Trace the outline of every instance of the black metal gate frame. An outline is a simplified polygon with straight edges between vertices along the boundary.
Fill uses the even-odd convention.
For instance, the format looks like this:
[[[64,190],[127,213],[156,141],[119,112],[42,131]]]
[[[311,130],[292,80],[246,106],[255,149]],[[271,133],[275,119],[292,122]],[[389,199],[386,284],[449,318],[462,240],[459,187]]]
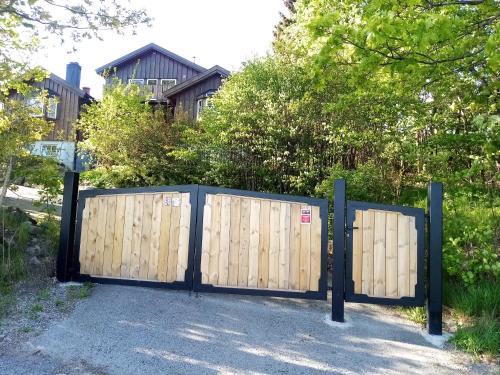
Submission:
[[[202,284],[201,277],[201,257],[203,222],[203,209],[198,210],[198,215],[196,233],[196,242],[194,280],[194,291],[199,292],[215,292],[236,294],[283,297],[294,298],[327,300],[327,262],[328,240],[328,200],[308,197],[267,193],[207,186],[199,186],[198,199],[198,207],[203,208],[206,200],[206,194],[223,194],[274,200],[298,203],[303,203],[320,207],[320,217],[322,221],[321,234],[321,273],[318,287],[318,291],[309,291],[303,292],[250,288],[225,287],[215,286],[211,284]]]
[[[424,290],[424,259],[425,255],[424,242],[425,238],[424,225],[424,210],[419,208],[389,205],[355,201],[347,201],[347,218],[346,235],[347,239],[346,254],[346,270],[345,301],[351,302],[406,306],[424,306],[425,301]],[[396,212],[409,216],[414,216],[417,233],[417,283],[415,287],[415,297],[390,298],[376,297],[372,297],[365,294],[356,294],[354,290],[353,271],[353,235],[355,215],[355,210],[367,210],[372,209]]]
[[[192,290],[193,284],[193,279],[192,275],[195,246],[195,237],[196,217],[198,198],[198,185],[177,185],[173,186],[146,187],[136,188],[106,189],[94,189],[81,191],[79,194],[76,224],[75,251],[72,263],[74,265],[70,271],[73,280],[82,282],[87,281],[105,284],[130,285],[172,289],[177,289]],[[87,199],[99,196],[108,195],[120,195],[144,193],[165,193],[167,192],[190,193],[191,214],[190,221],[190,230],[188,250],[188,263],[185,275],[185,281],[182,282],[176,281],[170,283],[161,281],[124,279],[113,277],[95,277],[80,273],[80,264],[79,259],[82,219],[83,212]]]

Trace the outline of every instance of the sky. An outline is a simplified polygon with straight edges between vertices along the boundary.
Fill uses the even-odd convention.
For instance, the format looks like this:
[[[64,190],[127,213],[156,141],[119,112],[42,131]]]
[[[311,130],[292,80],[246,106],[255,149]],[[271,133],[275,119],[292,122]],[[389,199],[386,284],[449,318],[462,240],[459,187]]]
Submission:
[[[67,53],[73,46],[72,42],[61,46],[58,40],[45,40],[44,47],[37,56],[33,56],[33,61],[64,79],[67,62],[77,61],[82,67],[81,87],[90,87],[92,96],[101,98],[104,80],[95,73],[95,69],[149,43],[155,43],[191,61],[195,56],[195,62],[204,67],[209,68],[217,64],[231,71],[236,71],[241,67],[241,63],[255,56],[264,56],[271,47],[274,27],[279,21],[281,12],[286,10],[282,0],[130,0],[130,6],[136,8],[144,8],[153,19],[152,27],[141,26],[137,31],[137,36],[127,32],[123,36],[113,32],[102,32],[103,41],[95,40],[86,41],[76,44],[77,52]]]

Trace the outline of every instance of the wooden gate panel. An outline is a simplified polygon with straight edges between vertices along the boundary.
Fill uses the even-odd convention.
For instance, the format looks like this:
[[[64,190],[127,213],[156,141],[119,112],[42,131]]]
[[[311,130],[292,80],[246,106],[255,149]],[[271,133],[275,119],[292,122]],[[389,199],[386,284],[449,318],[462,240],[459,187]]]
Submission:
[[[190,264],[190,245],[194,246],[194,239],[190,238],[192,221],[191,193],[179,192],[152,192],[150,193],[113,194],[94,195],[84,198],[84,205],[81,215],[79,250],[80,273],[96,277],[131,280],[174,282],[186,282],[185,276]]]
[[[326,287],[321,285],[326,279],[323,266],[326,262],[326,201],[310,199],[315,203],[280,199],[284,196],[268,197],[264,194],[206,187],[206,193],[200,192],[199,204],[203,204],[203,209],[198,218],[200,235],[198,247],[199,267],[194,273],[200,278],[196,284],[197,290],[210,290],[216,288],[233,289],[233,292],[255,290],[274,292],[290,292],[299,294],[316,293],[315,297],[323,298]],[[301,223],[301,210],[309,210],[312,223]]]
[[[348,226],[352,234],[348,238],[348,250],[347,277],[351,276],[352,284],[347,286],[346,300],[370,302],[367,298],[356,298],[356,295],[378,299],[414,299],[418,296],[418,301],[423,300],[423,286],[421,281],[423,270],[423,210],[414,208],[378,205],[361,202],[348,202]]]

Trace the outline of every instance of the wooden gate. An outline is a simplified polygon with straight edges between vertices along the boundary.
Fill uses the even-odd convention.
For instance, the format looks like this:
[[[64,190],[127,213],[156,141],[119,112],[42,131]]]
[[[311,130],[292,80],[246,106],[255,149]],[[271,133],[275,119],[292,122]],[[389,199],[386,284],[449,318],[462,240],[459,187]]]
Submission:
[[[424,298],[423,280],[424,264],[424,210],[417,208],[391,206],[362,202],[347,201],[347,232],[346,293],[346,301],[371,302],[390,304],[422,305]]]
[[[197,197],[195,188],[191,186],[173,186],[172,187],[129,189],[95,190],[80,192],[77,234],[79,273],[94,278],[124,283],[148,282],[177,287],[192,287],[192,262],[194,251],[194,233]]]
[[[228,293],[236,293],[326,299],[327,213],[327,200],[208,187],[200,187],[195,267],[195,291],[220,291]]]

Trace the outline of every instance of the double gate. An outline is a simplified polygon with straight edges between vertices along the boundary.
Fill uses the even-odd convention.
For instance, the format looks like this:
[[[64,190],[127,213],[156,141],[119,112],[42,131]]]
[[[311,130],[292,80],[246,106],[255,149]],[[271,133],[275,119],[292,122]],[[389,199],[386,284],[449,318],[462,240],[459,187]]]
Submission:
[[[195,185],[130,189],[96,189],[79,192],[76,208],[74,251],[67,259],[70,279],[125,284],[134,284],[201,291],[266,295],[321,299],[326,299],[327,281],[326,271],[327,243],[327,201],[313,198],[262,193]]]

